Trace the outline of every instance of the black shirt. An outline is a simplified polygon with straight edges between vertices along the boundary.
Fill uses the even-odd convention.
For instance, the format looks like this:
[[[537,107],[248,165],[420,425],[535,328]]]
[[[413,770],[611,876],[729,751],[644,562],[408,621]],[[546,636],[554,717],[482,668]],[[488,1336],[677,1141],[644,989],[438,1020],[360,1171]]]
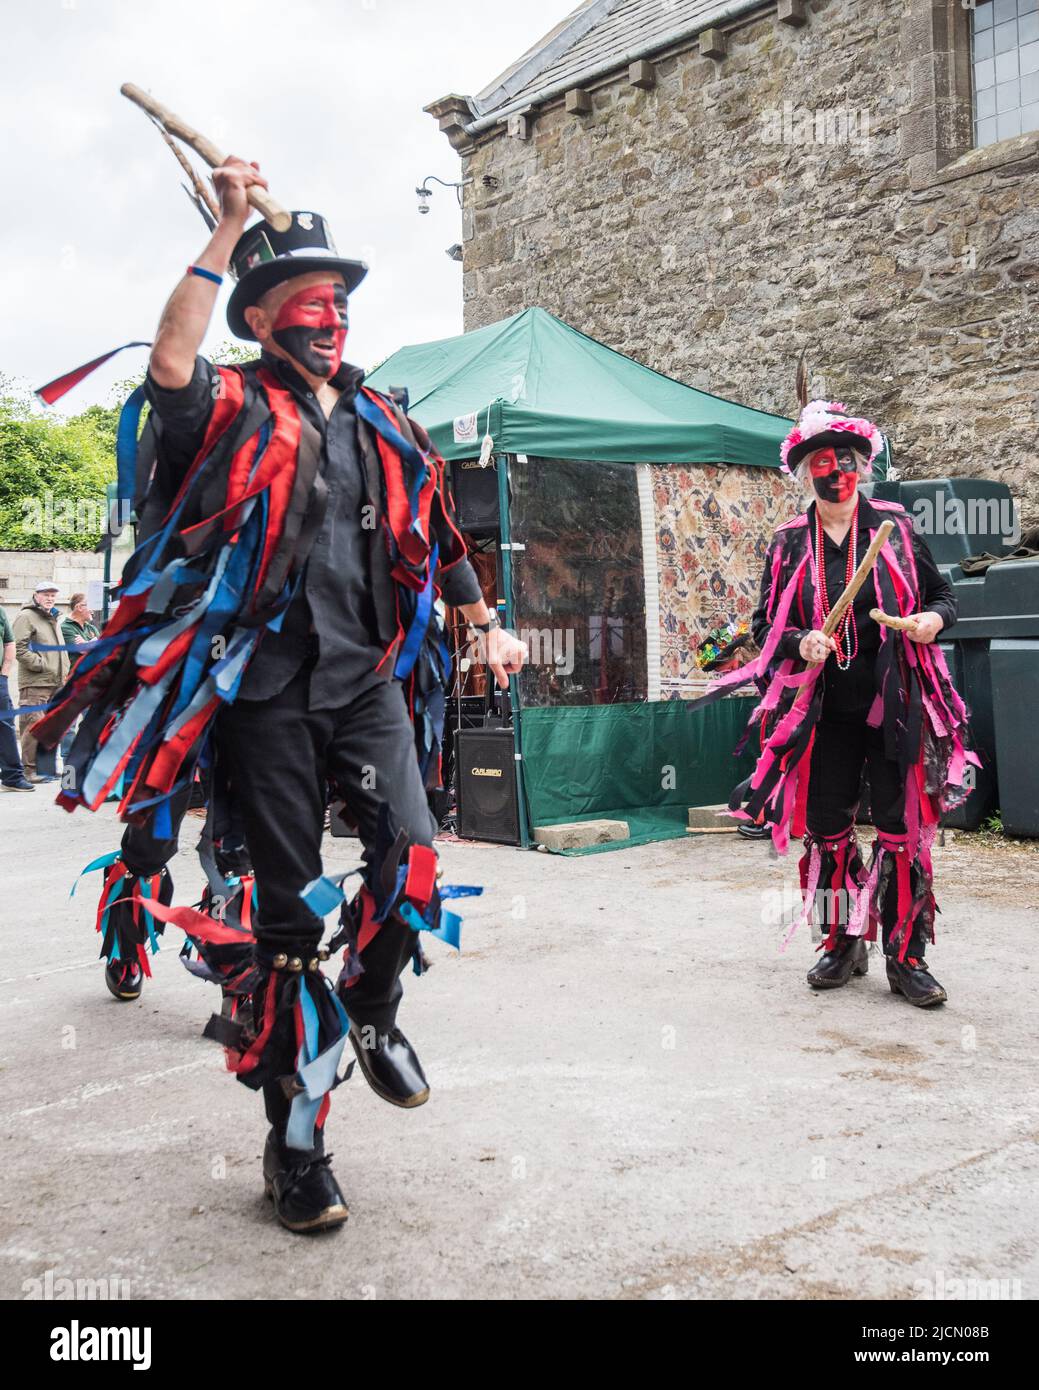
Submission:
[[[322,436],[321,467],[328,494],[324,519],[279,631],[265,630],[258,650],[243,678],[238,699],[263,700],[280,693],[307,659],[316,660],[310,681],[309,706],[311,710],[337,708],[354,700],[386,677],[376,669],[386,652],[378,637],[369,560],[371,527],[381,525],[368,504],[367,482],[359,447],[355,397],[364,373],[345,363],[331,380],[342,392],[328,418],[308,385],[287,362],[264,352],[260,360],[294,396],[302,413]],[[163,425],[162,446],[166,465],[183,473],[200,449],[213,406],[216,369],[205,359],[198,356],[192,381],[180,390],[165,390],[148,377],[145,390]],[[480,585],[468,561],[463,559],[443,575],[444,600],[454,604],[469,604],[481,598]]]
[[[849,649],[856,653],[845,671],[840,668],[833,653],[825,660],[823,713],[867,713],[876,694],[875,663],[881,640],[880,626],[870,617],[870,610],[878,604],[873,579],[867,579],[852,602],[852,615],[857,636],[857,646],[849,631],[842,643],[842,651]],[[913,556],[916,564],[921,611],[933,611],[940,615],[946,628],[955,622],[958,605],[952,587],[937,568],[924,539],[912,531]],[[848,555],[851,527],[839,545],[823,530],[824,568],[827,594],[831,607],[843,592],[848,578]],[[768,625],[764,615],[767,604],[770,575],[766,567],[759,606],[752,619],[752,627],[759,646],[767,639]],[[862,560],[870,544],[870,526],[862,513],[869,500],[860,496],[856,553],[852,572]],[[798,659],[800,643],[810,628],[788,630],[778,641],[777,656]],[[809,538],[814,550],[816,529],[816,507],[814,501],[807,510]],[[877,521],[884,517],[875,513]]]
[[[371,586],[368,539],[363,526],[375,523],[373,511],[362,512],[368,496],[359,451],[354,401],[363,373],[347,366],[340,396],[328,418],[307,385],[288,364],[273,357],[264,361],[293,392],[306,418],[323,434],[322,473],[328,493],[324,520],[312,546],[301,581],[278,632],[266,632],[257,656],[243,678],[239,699],[268,699],[286,686],[308,655],[318,658],[310,679],[309,709],[335,709],[351,702],[385,678],[376,669],[385,654],[379,643]]]

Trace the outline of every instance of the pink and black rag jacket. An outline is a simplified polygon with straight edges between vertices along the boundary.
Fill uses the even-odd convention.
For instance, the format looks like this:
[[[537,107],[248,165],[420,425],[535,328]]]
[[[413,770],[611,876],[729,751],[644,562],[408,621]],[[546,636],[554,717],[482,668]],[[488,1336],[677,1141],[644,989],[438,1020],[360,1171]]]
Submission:
[[[904,632],[882,626],[875,673],[876,692],[867,723],[883,730],[885,755],[898,765],[905,787],[905,835],[878,834],[868,866],[860,859],[853,826],[838,840],[822,842],[805,833],[812,751],[822,710],[825,665],[782,656],[781,640],[786,633],[823,627],[816,558],[807,513],[779,526],[767,551],[762,589],[770,628],[758,659],[717,681],[703,700],[711,701],[753,682],[761,696],[750,717],[741,747],[751,738],[761,749],[754,771],[731,795],[728,814],[744,821],[769,823],[776,850],[785,855],[791,838],[806,838],[800,873],[804,908],[785,939],[811,917],[817,892],[828,889],[845,895],[849,905],[842,922],[832,921],[824,946],[833,946],[838,930],[875,940],[884,911],[898,913],[887,934],[903,959],[915,930],[933,938],[932,847],[941,814],[966,800],[965,769],[979,761],[968,745],[968,711],[954,687],[940,646],[913,642]],[[897,503],[861,498],[859,516],[872,536],[885,518],[895,523],[867,585],[874,585],[876,605],[890,615],[907,616],[921,610],[921,587],[914,556],[912,520]]]

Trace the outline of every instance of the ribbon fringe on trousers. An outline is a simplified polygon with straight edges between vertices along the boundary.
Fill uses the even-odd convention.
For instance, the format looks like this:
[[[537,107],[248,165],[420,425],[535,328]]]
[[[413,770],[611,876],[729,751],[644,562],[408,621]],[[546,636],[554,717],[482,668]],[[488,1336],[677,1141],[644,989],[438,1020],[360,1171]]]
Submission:
[[[919,838],[915,855],[910,852],[909,835],[877,831],[868,865],[862,862],[854,825],[838,836],[826,838],[806,834],[804,852],[799,862],[802,911],[787,933],[784,948],[800,925],[811,922],[825,930],[819,950],[832,951],[841,937],[860,937],[870,942],[880,939],[886,952],[904,961],[908,955],[922,958],[926,944],[934,941],[934,917],[937,909],[932,890],[933,875],[931,853],[935,827],[927,827]]]
[[[101,955],[110,962],[136,960],[149,976],[148,947],[156,954],[165,925],[170,922],[186,934],[181,960],[192,974],[222,986],[223,1006],[207,1023],[203,1035],[224,1045],[229,1070],[250,1089],[279,1089],[289,1107],[283,1141],[287,1147],[312,1153],[328,1112],[331,1092],[344,1078],[337,1073],[351,1024],[347,1009],[351,989],[364,973],[363,952],[392,915],[414,932],[413,960],[417,974],[426,968],[419,933],[428,932],[458,949],[460,919],[442,904],[442,899],[480,894],[480,887],[440,885],[435,850],[409,842],[403,832],[391,839],[387,815],[381,815],[377,853],[353,899],[347,902],[340,881],[319,878],[300,894],[319,917],[338,907],[341,923],[328,948],[307,959],[271,949],[253,933],[256,889],[251,875],[228,876],[226,895],[216,895],[209,886],[197,907],[172,907],[173,882],[166,868],[149,877],[132,873],[117,851],[91,862],[83,871],[105,870],[97,912],[97,928],[102,937]],[[342,967],[335,986],[322,972],[321,963],[342,947]]]

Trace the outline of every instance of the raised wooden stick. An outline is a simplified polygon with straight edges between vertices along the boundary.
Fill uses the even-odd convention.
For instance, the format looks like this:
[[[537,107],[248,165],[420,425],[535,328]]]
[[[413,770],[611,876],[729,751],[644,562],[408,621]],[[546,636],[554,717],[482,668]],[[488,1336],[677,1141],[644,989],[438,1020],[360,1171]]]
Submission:
[[[828,614],[822,630],[828,636],[834,633],[846,608],[852,603],[859,590],[873,569],[880,552],[894,528],[894,522],[886,520],[879,526],[876,534],[863,558],[845,589]]]
[[[874,608],[870,610],[870,617],[878,623],[897,630],[909,630],[915,625],[912,619],[889,615],[879,608]]]
[[[215,144],[188,125],[185,121],[132,83],[124,83],[120,89],[122,94],[152,116],[171,135],[181,140],[192,149],[211,167],[216,168],[225,162],[226,156]],[[291,215],[264,190],[255,186],[247,189],[247,199],[278,232],[285,232],[291,224]]]
[[[180,148],[159,121],[155,122],[160,134],[189,178],[196,197],[206,208],[215,222],[219,220],[220,210],[212,192],[205,185],[193,166]]]

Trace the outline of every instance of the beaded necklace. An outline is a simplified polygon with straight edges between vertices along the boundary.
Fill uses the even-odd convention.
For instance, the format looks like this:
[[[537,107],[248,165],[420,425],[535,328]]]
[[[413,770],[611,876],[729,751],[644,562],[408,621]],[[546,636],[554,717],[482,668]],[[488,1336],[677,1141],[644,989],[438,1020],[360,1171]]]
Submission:
[[[852,603],[845,608],[834,634],[837,644],[835,659],[840,670],[847,670],[858,651],[858,638]],[[818,509],[816,509],[816,559],[820,599],[824,620],[829,615],[831,606],[827,590],[824,542],[824,530]],[[857,566],[857,508],[852,517],[848,540],[848,546],[844,588],[849,584]]]

